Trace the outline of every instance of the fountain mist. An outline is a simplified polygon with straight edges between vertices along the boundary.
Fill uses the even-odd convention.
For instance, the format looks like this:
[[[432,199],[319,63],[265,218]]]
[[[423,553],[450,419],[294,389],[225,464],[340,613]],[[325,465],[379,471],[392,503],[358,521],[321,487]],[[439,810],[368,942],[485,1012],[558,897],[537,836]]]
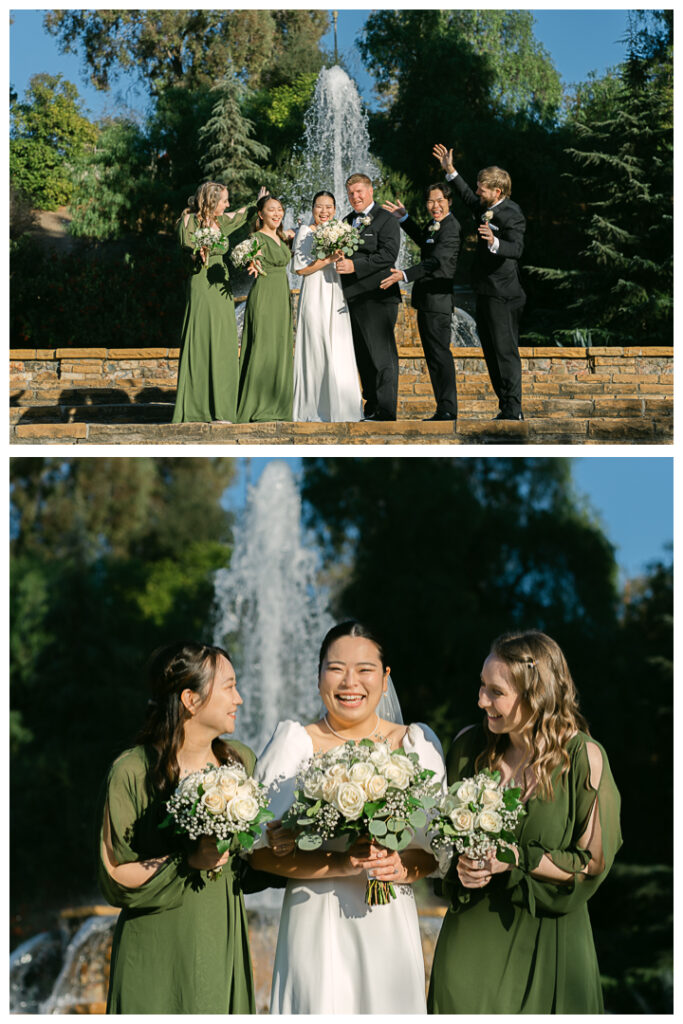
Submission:
[[[243,525],[237,532],[230,568],[218,571],[215,578],[217,614],[214,642],[227,645],[235,661],[240,689],[246,699],[239,716],[238,736],[259,753],[281,719],[311,720],[321,710],[316,687],[318,649],[325,632],[333,625],[325,597],[319,593],[316,577],[318,562],[316,550],[301,535],[301,500],[291,471],[285,462],[273,461],[266,466],[256,486],[250,489]]]

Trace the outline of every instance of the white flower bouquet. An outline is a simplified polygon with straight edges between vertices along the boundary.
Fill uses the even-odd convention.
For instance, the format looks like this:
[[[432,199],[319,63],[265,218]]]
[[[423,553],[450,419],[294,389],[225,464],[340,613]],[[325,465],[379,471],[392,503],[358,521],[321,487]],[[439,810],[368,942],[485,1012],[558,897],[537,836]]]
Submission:
[[[268,808],[267,791],[263,785],[247,775],[246,768],[240,763],[234,762],[216,767],[210,765],[183,778],[166,805],[168,813],[160,827],[175,826],[175,832],[194,840],[204,836],[215,838],[220,855],[231,849],[251,850],[254,842],[261,832],[261,824],[275,816]],[[220,874],[220,870],[211,875]]]
[[[198,253],[202,249],[207,249],[209,256],[218,253],[223,254],[227,249],[229,243],[228,236],[224,235],[218,226],[212,226],[210,227],[199,227],[195,229],[193,236],[195,244],[193,250],[193,255]]]
[[[313,255],[316,260],[325,259],[332,255],[337,251],[343,252],[345,256],[350,257],[364,243],[359,234],[358,229],[347,223],[336,219],[314,226],[313,231]]]
[[[460,854],[464,853],[474,859],[487,859],[493,850],[497,859],[506,863],[516,863],[511,847],[515,840],[513,831],[518,821],[527,811],[520,799],[521,791],[519,787],[501,787],[500,772],[486,769],[471,777],[466,778],[453,784],[437,804],[437,814],[432,823],[432,828],[436,834],[432,840],[432,848],[439,859],[441,853],[454,848]]]
[[[375,843],[395,851],[402,851],[409,845],[417,830],[427,825],[427,813],[436,803],[439,786],[430,782],[435,772],[420,767],[417,754],[391,750],[387,743],[364,739],[357,743],[350,741],[329,751],[316,754],[303,768],[297,780],[294,803],[283,820],[283,825],[295,831],[297,848],[307,851],[316,850],[327,840],[346,834],[349,846],[360,837],[369,835]],[[392,884],[369,878],[366,892],[366,902],[371,905],[388,903],[396,895]]]
[[[258,258],[262,253],[259,240],[255,236],[251,236],[247,239],[235,246],[230,255],[231,261],[236,268],[246,268],[250,263]],[[258,273],[264,277],[268,275],[261,269]]]

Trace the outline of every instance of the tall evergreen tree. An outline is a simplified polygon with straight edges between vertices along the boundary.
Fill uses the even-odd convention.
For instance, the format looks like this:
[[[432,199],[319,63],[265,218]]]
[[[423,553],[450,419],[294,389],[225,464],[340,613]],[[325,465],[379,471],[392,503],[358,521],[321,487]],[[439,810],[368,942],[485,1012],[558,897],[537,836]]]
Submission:
[[[628,58],[621,70],[619,87],[612,93],[612,103],[597,116],[589,116],[592,107],[579,111],[572,125],[578,141],[566,151],[577,167],[585,214],[583,229],[584,246],[572,268],[526,268],[572,296],[567,306],[585,343],[671,345],[673,301],[673,72],[670,27],[665,20],[660,23],[660,31],[654,34],[639,27],[635,12],[632,16]]]
[[[228,73],[212,90],[216,95],[216,101],[212,108],[211,115],[199,132],[200,142],[205,148],[203,168],[208,177],[225,184],[241,198],[246,195],[261,173],[261,169],[257,161],[267,159],[270,150],[252,137],[254,130],[253,122],[242,115],[240,103],[244,90],[235,74]]]

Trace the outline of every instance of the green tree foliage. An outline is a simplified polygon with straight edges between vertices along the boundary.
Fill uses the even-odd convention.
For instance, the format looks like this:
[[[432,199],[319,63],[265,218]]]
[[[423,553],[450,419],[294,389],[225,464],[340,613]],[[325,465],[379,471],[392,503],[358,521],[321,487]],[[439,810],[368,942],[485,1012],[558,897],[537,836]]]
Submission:
[[[578,90],[567,119],[574,139],[566,150],[573,163],[580,206],[577,219],[580,235],[578,259],[573,248],[570,264],[552,268],[527,267],[564,295],[574,328],[581,328],[594,343],[671,345],[672,341],[673,293],[673,71],[671,25],[655,11],[650,17],[660,30],[654,33],[649,23],[639,31],[635,13],[631,15],[630,54],[617,79],[611,74]]]
[[[140,187],[150,167],[150,154],[148,142],[139,126],[130,121],[115,120],[101,126],[96,143],[89,152],[85,153],[75,168],[73,192],[70,207],[72,218],[70,230],[73,235],[101,240],[117,238],[136,229],[146,211],[141,202]]]
[[[241,105],[244,89],[236,75],[228,73],[212,90],[214,101],[209,118],[199,132],[203,168],[207,178],[224,183],[235,197],[237,204],[245,199],[256,189],[258,182],[263,180],[263,172],[258,161],[264,161],[269,155],[268,148],[253,138],[254,123],[242,114]]]
[[[11,106],[10,173],[13,186],[28,197],[37,208],[50,210],[69,202],[73,188],[73,165],[87,147],[93,144],[97,134],[95,126],[83,115],[77,88],[61,75],[40,74],[32,76],[24,101]]]
[[[338,596],[336,613],[370,619],[387,643],[408,721],[430,709],[429,721],[442,731],[444,742],[476,715],[476,693],[481,665],[493,636],[509,628],[534,626],[545,629],[566,647],[580,680],[598,652],[606,651],[616,628],[616,577],[613,550],[594,520],[573,497],[569,462],[561,459],[516,458],[426,459],[307,460],[303,493],[315,511],[314,519],[334,560],[348,543],[354,556],[351,579]]]
[[[184,637],[211,640],[212,572],[230,559],[230,520],[219,501],[233,474],[232,460],[211,458],[130,458],[66,459],[52,458],[12,459],[11,630],[12,830],[13,896],[16,900],[52,890],[64,899],[93,892],[94,808],[97,792],[109,762],[131,743],[143,717],[147,697],[141,677],[145,659],[158,644]],[[44,836],[50,845],[50,870],[45,871]],[[50,800],[45,799],[45,780],[49,780]]]
[[[377,91],[384,102],[385,112],[371,121],[382,150],[379,155],[420,183],[435,172],[431,152],[434,142],[446,139],[455,146],[456,164],[463,157],[479,166],[503,161],[500,152],[506,126],[513,124],[518,134],[526,124],[545,124],[554,120],[562,95],[559,77],[546,50],[533,38],[533,17],[530,12],[515,10],[448,10],[379,10],[369,15],[359,47],[366,66],[375,75]]]
[[[222,78],[228,66],[232,65],[241,79],[252,88],[279,85],[303,71],[318,70],[322,63],[319,41],[327,29],[328,19],[325,11],[293,10],[270,11],[251,9],[225,10],[72,10],[50,11],[45,16],[45,27],[59,39],[63,52],[74,52],[81,47],[92,84],[105,90],[121,71],[138,73],[152,95],[158,95],[170,86],[209,87]]]
[[[286,83],[267,89],[261,89],[245,97],[244,113],[258,126],[258,139],[269,148],[271,156],[271,167],[276,168],[281,165],[288,165],[291,159],[293,148],[300,142],[303,132],[303,117],[312,99],[318,72],[311,71],[299,73]]]

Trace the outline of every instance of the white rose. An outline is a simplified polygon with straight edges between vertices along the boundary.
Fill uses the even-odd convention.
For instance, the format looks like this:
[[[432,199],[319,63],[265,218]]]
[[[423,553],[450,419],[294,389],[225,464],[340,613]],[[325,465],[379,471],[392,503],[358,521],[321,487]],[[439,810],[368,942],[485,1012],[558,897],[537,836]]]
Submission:
[[[327,769],[326,776],[338,779],[336,780],[347,779],[347,775],[346,766],[339,762],[334,764]]]
[[[224,810],[226,806],[226,800],[221,790],[216,786],[204,791],[201,802],[209,812],[215,815],[221,814]]]
[[[362,788],[357,784],[353,782],[341,782],[338,786],[333,802],[335,807],[342,813],[347,820],[353,820],[358,818],[362,813],[365,802],[365,794]]]
[[[348,775],[349,781],[355,782],[361,785],[366,785],[369,780],[375,775],[375,770],[372,764],[368,762],[358,762],[350,768]]]
[[[462,783],[456,792],[457,799],[463,803],[468,803],[476,800],[479,794],[478,786],[474,782],[467,780]]]
[[[481,804],[484,810],[494,811],[503,805],[503,798],[501,792],[497,789],[485,788],[481,791],[480,798]]]
[[[406,790],[410,782],[410,775],[403,765],[396,760],[392,758],[388,764],[382,768],[382,772],[384,776],[388,781],[390,785],[400,790]]]
[[[201,776],[201,783],[205,791],[209,790],[210,788],[215,787],[218,781],[218,771],[212,770]]]
[[[321,786],[321,794],[324,800],[330,803],[333,802],[334,797],[337,787],[339,784],[339,780],[334,777],[325,776],[322,781]]]
[[[385,794],[388,787],[387,781],[383,776],[378,774],[370,778],[365,785],[365,789],[368,799],[373,800],[381,799]]]
[[[390,760],[391,756],[390,749],[386,743],[377,743],[370,754],[370,760],[376,767],[380,768]]]
[[[391,756],[393,761],[402,766],[411,777],[415,774],[415,766],[412,760],[404,754],[400,752],[394,752]]]
[[[249,822],[258,816],[259,808],[258,802],[250,792],[242,792],[242,786],[236,795],[230,802],[228,806],[228,812],[233,820],[237,820]]]
[[[474,825],[474,814],[465,806],[458,806],[451,811],[449,815],[451,821],[455,829],[462,832],[470,831]]]
[[[500,832],[503,826],[503,822],[501,817],[496,811],[490,810],[484,810],[479,816],[477,822],[477,826],[487,832],[494,833]]]
[[[322,773],[318,771],[313,771],[305,777],[303,787],[305,796],[311,799],[319,799],[323,792],[323,777]]]
[[[232,775],[223,775],[219,780],[218,787],[223,794],[226,800],[232,799],[237,792],[239,785],[238,779]]]

